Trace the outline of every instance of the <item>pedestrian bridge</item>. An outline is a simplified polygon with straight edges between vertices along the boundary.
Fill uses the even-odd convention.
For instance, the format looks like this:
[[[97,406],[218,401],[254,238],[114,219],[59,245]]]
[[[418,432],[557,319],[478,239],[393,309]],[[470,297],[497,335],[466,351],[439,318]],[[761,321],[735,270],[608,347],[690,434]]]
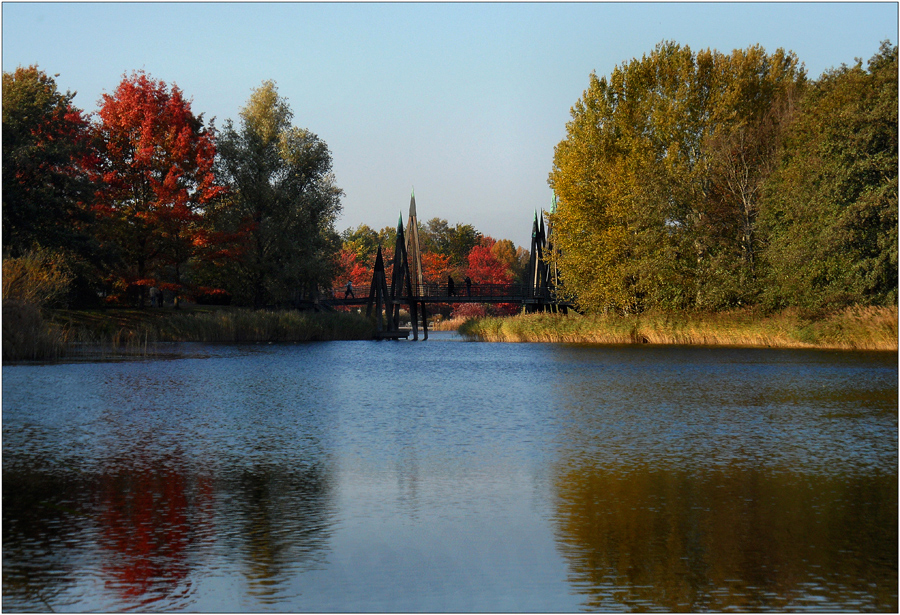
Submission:
[[[535,289],[526,284],[517,283],[503,284],[483,283],[473,282],[470,287],[464,284],[455,285],[452,294],[448,284],[435,284],[411,285],[412,295],[401,294],[393,300],[403,304],[408,304],[410,300],[429,304],[464,303],[518,303],[524,305],[550,303],[570,307],[569,303],[555,300],[547,289]],[[373,286],[352,286],[352,295],[346,294],[346,287],[334,288],[326,291],[319,301],[320,305],[341,306],[339,305],[356,306],[368,304]]]
[[[525,283],[511,284],[494,284],[475,281],[458,283],[430,283],[425,280],[419,244],[415,197],[413,193],[409,205],[408,237],[404,231],[402,216],[398,222],[393,264],[390,285],[387,280],[381,245],[378,249],[371,284],[348,290],[344,287],[329,289],[315,299],[316,303],[324,307],[366,305],[366,314],[376,318],[376,339],[408,338],[408,332],[399,328],[401,305],[408,306],[413,339],[417,340],[420,323],[424,334],[423,339],[427,339],[427,305],[441,303],[519,303],[527,311],[559,310],[565,312],[572,304],[557,298],[558,276],[549,256],[552,252],[549,227],[545,233],[543,215],[539,218],[536,211],[533,224],[530,260]]]

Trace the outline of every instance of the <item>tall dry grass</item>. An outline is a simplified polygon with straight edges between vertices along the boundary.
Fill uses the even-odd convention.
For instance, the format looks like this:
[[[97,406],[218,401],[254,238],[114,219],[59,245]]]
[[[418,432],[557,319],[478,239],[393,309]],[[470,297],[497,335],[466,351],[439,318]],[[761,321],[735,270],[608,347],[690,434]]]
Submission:
[[[2,296],[4,301],[14,301],[42,307],[47,307],[63,299],[68,292],[72,276],[61,257],[43,249],[38,249],[26,253],[20,257],[4,259],[2,265]]]
[[[38,360],[58,358],[64,351],[66,332],[46,318],[45,312],[48,307],[64,299],[69,289],[71,275],[60,256],[38,248],[17,258],[5,258],[2,264],[2,361]]]
[[[256,311],[244,309],[235,309],[185,314],[176,314],[159,322],[156,332],[160,341],[191,341],[236,343],[249,342],[293,342],[368,339],[372,338],[374,328],[371,322],[359,314],[349,313],[313,313],[290,310],[272,311]]]
[[[654,344],[716,345],[793,348],[815,348],[873,350],[898,350],[897,306],[885,307],[854,307],[828,314],[807,314],[795,309],[769,315],[752,309],[715,313],[649,313],[625,316],[615,314],[591,316],[548,314],[528,314],[505,318],[481,318],[468,321],[458,329],[461,334],[471,339],[512,342],[560,342],[614,344],[650,343]]]
[[[299,312],[294,310],[258,311],[242,308],[197,308],[193,309],[153,309],[149,310],[123,309],[96,311],[75,311],[57,310],[55,318],[65,332],[66,354],[135,355],[146,354],[149,346],[159,342],[204,342],[219,343],[296,342],[363,339],[371,339],[374,331],[373,323],[361,315],[353,313],[321,313]]]

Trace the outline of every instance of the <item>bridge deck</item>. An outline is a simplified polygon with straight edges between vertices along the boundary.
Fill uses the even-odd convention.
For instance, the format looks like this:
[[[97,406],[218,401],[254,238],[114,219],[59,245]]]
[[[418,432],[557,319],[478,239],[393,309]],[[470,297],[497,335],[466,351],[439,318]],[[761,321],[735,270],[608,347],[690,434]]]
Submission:
[[[566,302],[558,302],[548,295],[543,297],[538,289],[533,290],[526,284],[499,284],[473,283],[469,289],[465,284],[456,285],[452,296],[446,284],[426,284],[412,289],[415,302],[434,303],[543,303],[555,302],[561,305],[570,305]],[[352,295],[347,295],[345,287],[336,288],[319,299],[320,303],[331,305],[364,305],[369,301],[370,286],[360,286],[352,288]],[[394,299],[395,303],[408,304],[410,300],[403,288],[404,295]]]

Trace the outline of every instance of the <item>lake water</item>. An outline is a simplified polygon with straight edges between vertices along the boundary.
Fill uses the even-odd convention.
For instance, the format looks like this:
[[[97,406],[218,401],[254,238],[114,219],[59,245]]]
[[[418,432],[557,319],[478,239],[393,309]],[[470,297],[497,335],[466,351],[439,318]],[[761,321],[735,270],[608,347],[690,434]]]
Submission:
[[[898,607],[898,354],[758,349],[474,343],[436,332],[428,342],[356,342],[231,346],[192,344],[158,346],[154,359],[6,366],[2,372],[3,526],[3,609],[7,611],[480,611],[641,611],[810,610],[896,611]]]

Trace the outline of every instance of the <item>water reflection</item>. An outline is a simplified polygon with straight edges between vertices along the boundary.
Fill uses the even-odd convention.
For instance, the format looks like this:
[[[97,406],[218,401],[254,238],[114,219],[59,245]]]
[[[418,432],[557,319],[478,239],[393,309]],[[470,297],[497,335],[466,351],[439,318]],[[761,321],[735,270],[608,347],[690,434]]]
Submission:
[[[862,357],[870,369],[859,379],[859,365],[830,361],[818,368],[822,353],[768,353],[764,358],[751,351],[669,351],[664,361],[654,349],[637,355],[612,349],[603,354],[573,347],[558,349],[569,367],[558,372],[554,389],[564,435],[555,473],[557,538],[569,563],[570,581],[584,596],[586,609],[686,611],[832,609],[897,611],[897,413],[896,362],[887,357]]]
[[[83,494],[88,490],[87,481],[77,473],[44,459],[35,458],[30,468],[21,467],[7,469],[4,458],[3,487],[3,610],[29,608],[48,611],[58,606],[74,584],[74,575],[77,571],[77,565],[68,549],[58,549],[56,545],[75,543],[93,532],[93,520],[89,501],[85,501]]]
[[[408,611],[703,610],[897,610],[897,355],[449,343],[421,344],[348,343],[254,347],[210,347],[178,360],[12,367],[3,371],[3,609],[67,611]]]
[[[226,544],[240,553],[241,571],[248,583],[248,592],[263,604],[275,604],[288,598],[284,594],[287,582],[293,575],[320,566],[330,538],[331,510],[329,481],[322,463],[307,467],[291,468],[272,466],[258,466],[238,470],[229,474],[222,487],[232,498],[234,509],[229,512],[224,528]]]
[[[190,595],[188,549],[209,535],[212,522],[211,510],[212,486],[209,478],[202,476],[189,477],[178,471],[184,465],[172,459],[155,463],[158,469],[150,469],[151,463],[130,467],[127,462],[115,464],[116,472],[99,475],[98,540],[102,555],[101,570],[107,587],[121,600],[144,607],[163,599],[181,600]]]
[[[558,478],[558,537],[570,562],[571,580],[587,597],[586,606],[592,609],[699,611],[735,609],[785,609],[829,604],[856,610],[895,610],[897,605],[897,524],[896,476],[827,477],[737,469],[703,475],[650,467],[606,468],[583,466],[566,469]]]
[[[196,608],[210,597],[200,589],[214,576],[246,578],[248,597],[242,611],[285,599],[287,581],[298,572],[316,567],[327,549],[332,519],[328,457],[322,448],[323,426],[309,398],[317,392],[283,367],[270,377],[241,387],[239,360],[215,363],[187,361],[60,365],[49,369],[27,368],[33,376],[25,386],[11,386],[4,373],[3,538],[3,606],[15,610],[128,609],[175,610]],[[209,379],[238,382],[235,386],[209,387]]]

